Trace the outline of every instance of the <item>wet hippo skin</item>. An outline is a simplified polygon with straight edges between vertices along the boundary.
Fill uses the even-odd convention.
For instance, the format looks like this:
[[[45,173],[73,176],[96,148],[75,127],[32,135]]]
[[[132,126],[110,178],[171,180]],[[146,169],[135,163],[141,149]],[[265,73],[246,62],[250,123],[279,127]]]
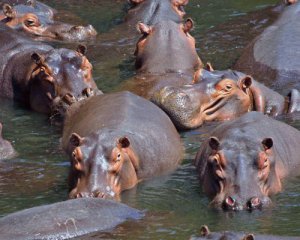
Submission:
[[[299,145],[300,139],[300,132],[296,129],[282,122],[277,121],[269,117],[257,112],[250,112],[237,119],[222,124],[215,129],[201,146],[195,158],[194,163],[197,169],[202,187],[204,191],[212,200],[211,205],[218,208],[222,208],[226,210],[241,210],[245,209],[250,210],[258,209],[270,205],[271,201],[269,196],[282,191],[282,180],[289,176],[297,176],[300,172]]]
[[[286,94],[288,89],[297,88],[295,89],[300,89],[300,85],[299,81],[300,73],[299,50],[300,46],[298,41],[300,34],[300,1],[285,8],[285,9],[278,20],[269,27],[250,44],[234,66],[235,69],[252,75],[256,80],[265,84],[281,93]]]
[[[75,97],[79,97],[85,89],[90,89],[99,91],[92,77],[92,66],[85,56],[86,48],[80,45],[76,51],[62,48],[55,49],[49,45],[43,43],[39,43],[20,35],[3,24],[0,24],[0,49],[2,56],[0,59],[0,83],[1,87],[0,96],[14,100],[22,105],[30,108],[38,112],[46,113],[50,113],[53,106],[57,99],[63,97],[68,93]]]
[[[2,131],[3,127],[1,122],[0,125],[0,160],[5,159],[11,158],[15,156],[16,154],[16,153],[13,147],[10,142],[4,139],[3,139],[2,135]]]
[[[28,240],[39,239],[68,239],[94,232],[103,231],[109,231],[118,225],[128,220],[137,220],[142,218],[144,214],[140,211],[129,207],[123,204],[108,200],[91,198],[87,198],[83,199],[75,199],[32,208],[10,214],[0,219],[0,239]]]
[[[69,177],[70,193],[70,198],[87,197],[113,198],[118,199],[121,192],[127,189],[133,188],[139,181],[158,175],[166,174],[176,169],[182,158],[182,147],[179,136],[172,122],[164,112],[152,103],[140,97],[128,92],[118,92],[120,93],[106,94],[91,97],[85,100],[73,104],[68,109],[65,121],[62,140],[62,146],[69,157],[71,164]]]

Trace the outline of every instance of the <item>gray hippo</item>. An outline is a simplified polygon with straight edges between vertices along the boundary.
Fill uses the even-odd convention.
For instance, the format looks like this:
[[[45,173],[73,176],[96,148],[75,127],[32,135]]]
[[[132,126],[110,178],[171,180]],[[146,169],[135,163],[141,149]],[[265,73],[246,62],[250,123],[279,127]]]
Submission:
[[[235,64],[234,69],[244,72],[253,76],[254,78],[281,93],[286,94],[288,89],[300,89],[300,60],[299,62],[300,54],[300,48],[298,40],[300,36],[300,2],[287,6],[277,21],[266,29],[247,47],[245,51]]]
[[[14,157],[16,154],[16,153],[13,147],[10,142],[4,139],[3,140],[2,134],[3,126],[1,122],[0,124],[0,160]]]
[[[179,136],[172,122],[164,112],[152,103],[140,97],[128,92],[117,93],[94,96],[72,104],[68,109],[64,125],[62,141],[62,146],[69,157],[71,163],[70,174],[69,173],[70,198],[87,197],[114,198],[118,198],[121,192],[134,186],[140,181],[158,175],[168,173],[176,169],[182,158],[182,147]]]
[[[18,31],[24,32],[34,37],[39,37],[39,39],[48,40],[78,41],[82,41],[96,38],[97,33],[95,29],[90,25],[86,26],[87,27],[72,25],[73,24],[62,23],[54,20],[54,14],[58,13],[50,7],[44,4],[34,0],[26,1],[14,1],[8,0],[6,1],[2,1],[2,8],[3,10],[0,14],[0,21],[10,27]],[[16,4],[12,4],[13,1]]]
[[[300,94],[298,90],[294,89],[285,97],[256,81],[250,76],[240,72],[232,70],[217,71],[210,68],[209,70],[201,69],[195,74],[194,84],[175,87],[167,86],[155,92],[151,98],[152,101],[166,112],[178,129],[190,129],[200,127],[203,123],[211,121],[221,121],[233,119],[238,117],[249,111],[259,111],[271,116],[277,116],[281,114],[289,114],[295,112],[300,111]]]
[[[103,231],[109,231],[118,225],[128,220],[137,220],[142,218],[144,213],[120,203],[114,201],[94,198],[86,198],[82,199],[75,199],[32,208],[10,214],[0,219],[0,239],[28,240],[41,239],[69,239],[77,236],[81,236],[89,233]]]
[[[220,208],[227,210],[252,210],[261,208],[270,205],[271,201],[269,196],[282,191],[282,180],[289,176],[294,176],[300,173],[299,145],[300,141],[300,132],[296,129],[284,123],[275,120],[258,112],[250,112],[237,119],[229,122],[225,122],[215,129],[201,146],[195,158],[194,163],[200,178],[201,185],[204,191],[212,200],[211,205]]]
[[[47,44],[37,42],[20,35],[3,24],[0,24],[0,49],[2,56],[0,59],[0,86],[1,84],[0,96],[6,98],[13,99],[17,102],[38,112],[46,113],[50,113],[54,103],[59,98],[63,97],[67,94],[77,97],[81,96],[83,91],[87,89],[91,89],[95,91],[99,91],[92,77],[92,66],[85,55],[86,48],[80,45],[76,51],[63,48],[55,49]]]

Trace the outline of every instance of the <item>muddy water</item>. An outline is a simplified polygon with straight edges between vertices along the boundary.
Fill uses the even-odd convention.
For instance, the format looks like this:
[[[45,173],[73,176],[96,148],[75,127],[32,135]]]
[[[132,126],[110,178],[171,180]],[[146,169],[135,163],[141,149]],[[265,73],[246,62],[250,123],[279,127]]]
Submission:
[[[147,210],[147,218],[137,223],[128,223],[119,227],[112,234],[92,234],[85,239],[97,239],[101,238],[112,239],[186,239],[191,235],[196,233],[202,224],[207,224],[214,230],[241,230],[259,233],[300,236],[300,178],[291,179],[284,184],[284,192],[273,197],[274,204],[272,208],[254,212],[226,213],[209,208],[209,200],[202,192],[199,186],[196,173],[191,163],[198,148],[210,129],[214,127],[215,123],[199,129],[181,134],[186,150],[185,157],[183,163],[177,171],[171,175],[140,183],[136,188],[126,192],[122,196],[122,201],[130,206]],[[59,147],[60,130],[55,127],[49,125],[45,116],[25,110],[7,101],[0,101],[0,119],[4,125],[4,136],[12,141],[19,154],[15,159],[0,162],[0,215],[2,216],[15,211],[39,205],[65,200],[67,196],[67,178],[69,163]],[[196,26],[193,34],[197,41],[197,49],[199,54],[204,61],[211,61],[216,68],[223,69],[230,67],[248,42],[273,20],[276,14],[270,12],[269,7],[277,2],[273,0],[240,1],[232,0],[221,1],[197,0],[190,0],[190,5],[186,8],[187,14],[195,20]],[[95,42],[87,43],[89,51],[88,55],[94,67],[94,76],[98,85],[103,91],[107,92],[116,90],[121,82],[135,74],[133,66],[133,59],[134,44],[138,36],[133,29],[128,29],[121,24],[124,13],[124,1],[118,0],[54,0],[43,1],[61,11],[60,18],[79,23],[92,23],[100,33]],[[300,121],[289,119],[283,119],[296,127],[300,130]],[[76,44],[66,44],[67,47],[75,48]]]

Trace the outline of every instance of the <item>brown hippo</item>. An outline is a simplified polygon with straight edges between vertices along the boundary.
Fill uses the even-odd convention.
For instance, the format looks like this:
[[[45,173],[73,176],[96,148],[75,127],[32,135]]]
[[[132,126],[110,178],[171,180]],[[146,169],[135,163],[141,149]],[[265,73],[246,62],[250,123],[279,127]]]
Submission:
[[[132,188],[140,181],[156,175],[167,173],[174,170],[180,162],[182,157],[182,148],[179,136],[173,124],[165,113],[152,103],[129,92],[118,92],[120,93],[98,95],[73,104],[68,110],[64,126],[62,141],[62,146],[70,158],[71,166],[69,178],[70,188],[70,198],[87,197],[118,198],[120,193],[124,190]]]
[[[300,237],[289,237],[279,236],[265,235],[248,233],[238,232],[227,231],[221,232],[210,232],[209,228],[205,225],[201,227],[200,233],[200,237],[191,237],[190,240],[203,240],[207,239],[216,240],[300,240]]]
[[[143,35],[138,42],[135,50],[136,60],[135,65],[138,72],[137,76],[129,81],[126,82],[122,87],[135,93],[146,98],[150,98],[155,90],[159,89],[165,86],[179,86],[192,82],[194,71],[202,67],[202,63],[196,52],[195,45],[195,39],[188,33],[193,27],[193,21],[188,18],[184,24],[179,24],[172,21],[162,21],[152,26],[141,23],[138,24],[138,28]]]
[[[0,160],[14,157],[16,154],[16,153],[13,147],[10,142],[4,139],[3,139],[2,135],[2,131],[3,127],[1,123],[0,124]]]
[[[250,112],[237,119],[222,124],[210,133],[210,137],[202,144],[195,158],[194,163],[199,174],[201,185],[205,193],[212,198],[211,205],[222,208],[226,210],[241,210],[245,209],[250,210],[261,208],[271,203],[269,196],[276,193],[280,192],[282,188],[282,179],[288,176],[294,176],[300,173],[299,145],[300,141],[300,132],[296,129],[282,122],[277,121],[269,117],[257,112]]]
[[[177,23],[181,23],[183,16],[185,15],[184,6],[187,5],[189,0],[130,0],[132,7],[128,12],[125,20],[128,25],[132,27],[136,25],[138,22],[142,22],[148,25],[153,25],[161,21],[169,20],[173,21]]]
[[[231,70],[218,71],[201,69],[196,75],[197,80],[196,83],[179,87],[165,87],[153,94],[151,101],[164,110],[169,116],[178,129],[190,129],[200,127],[204,122],[213,121],[221,121],[233,119],[238,117],[249,111],[258,111],[273,116],[300,111],[300,93],[294,88],[287,97],[285,97],[261,84],[256,81],[251,77],[240,72]]]
[[[32,36],[38,37],[42,39],[51,40],[76,41],[82,41],[91,39],[95,38],[97,34],[96,30],[90,25],[86,26],[79,26],[58,22],[53,20],[54,10],[46,5],[36,1],[31,0],[24,3],[17,2],[15,6],[5,3],[2,5],[3,13],[0,13],[0,21],[13,29],[27,33]]]
[[[269,27],[250,44],[234,66],[235,69],[250,74],[260,82],[262,82],[281,93],[287,94],[287,89],[295,88],[296,89],[300,89],[300,60],[299,62],[300,54],[300,46],[298,40],[300,36],[300,13],[300,1],[290,6],[287,6],[277,21]]]
[[[0,219],[0,239],[28,240],[45,239],[69,239],[77,236],[81,236],[90,233],[104,231],[110,231],[118,225],[128,220],[136,220],[141,219],[144,215],[144,213],[138,210],[129,207],[124,204],[109,200],[90,198],[86,198],[82,199],[75,199],[27,209],[14,213],[8,215]]]
[[[1,23],[0,28],[0,49],[2,56],[0,59],[0,82],[1,88],[0,97],[10,98],[36,111],[44,113],[50,113],[53,102],[58,98],[62,97],[68,93],[76,97],[80,96],[83,90],[90,88],[96,90],[98,89],[92,77],[92,66],[84,54],[86,50],[82,45],[75,51],[62,48],[56,49],[46,44],[36,42],[28,38],[21,36]]]

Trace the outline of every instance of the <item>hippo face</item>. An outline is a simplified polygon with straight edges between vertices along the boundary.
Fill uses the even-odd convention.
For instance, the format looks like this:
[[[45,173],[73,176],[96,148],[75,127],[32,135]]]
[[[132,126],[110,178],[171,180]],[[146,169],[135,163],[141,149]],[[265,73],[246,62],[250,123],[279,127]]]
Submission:
[[[137,43],[135,55],[136,55],[136,68],[142,72],[155,73],[177,72],[192,71],[201,67],[202,63],[196,52],[195,45],[195,40],[189,33],[193,26],[193,20],[189,19],[183,24],[178,24],[172,21],[163,21],[158,23],[153,26],[148,26],[142,23],[138,23],[138,28],[143,35]]]
[[[34,62],[33,69],[31,73],[29,88],[30,86],[30,107],[36,111],[44,113],[49,113],[54,104],[58,99],[66,96],[67,95],[71,97],[77,98],[81,96],[83,91],[87,89],[92,89],[97,90],[97,87],[92,77],[92,66],[88,60],[84,55],[85,47],[81,46],[76,51],[65,49],[54,49],[42,55],[34,52],[31,57]]]
[[[3,4],[3,14],[0,18],[6,25],[14,29],[39,37],[49,40],[81,41],[88,39],[94,38],[97,33],[95,29],[90,25],[85,27],[72,25],[58,22],[53,20],[53,10],[45,5],[40,3],[36,4],[30,4],[28,5],[20,4],[13,7],[8,4]]]
[[[227,210],[241,210],[246,209],[251,210],[259,208],[267,205],[271,202],[268,196],[281,190],[280,180],[275,169],[275,161],[272,150],[273,144],[272,138],[265,138],[261,142],[248,139],[239,139],[237,132],[231,132],[237,137],[233,139],[221,141],[216,137],[211,137],[208,142],[208,146],[207,164],[204,171],[203,180],[204,191],[213,198],[212,204],[217,207],[221,207]]]
[[[0,160],[3,159],[10,158],[14,156],[15,156],[16,153],[10,142],[2,138],[2,125],[0,122]]]
[[[81,138],[78,134],[73,133],[70,139],[69,147],[71,163],[70,182],[71,191],[69,195],[70,198],[89,197],[112,198],[118,198],[121,191],[131,188],[137,183],[137,179],[136,168],[137,170],[136,158],[130,146],[130,140],[126,137],[121,137],[115,140],[113,144],[107,144],[107,140],[96,134],[94,134],[89,138]]]
[[[245,76],[237,81],[223,76],[219,78],[207,79],[191,85],[186,85],[182,87],[167,87],[163,88],[154,94],[151,100],[165,111],[178,128],[185,129],[195,128],[201,126],[204,122],[218,120],[216,121],[221,121],[233,119],[249,111],[252,107],[251,95],[249,93],[249,88],[252,82],[251,77]]]

